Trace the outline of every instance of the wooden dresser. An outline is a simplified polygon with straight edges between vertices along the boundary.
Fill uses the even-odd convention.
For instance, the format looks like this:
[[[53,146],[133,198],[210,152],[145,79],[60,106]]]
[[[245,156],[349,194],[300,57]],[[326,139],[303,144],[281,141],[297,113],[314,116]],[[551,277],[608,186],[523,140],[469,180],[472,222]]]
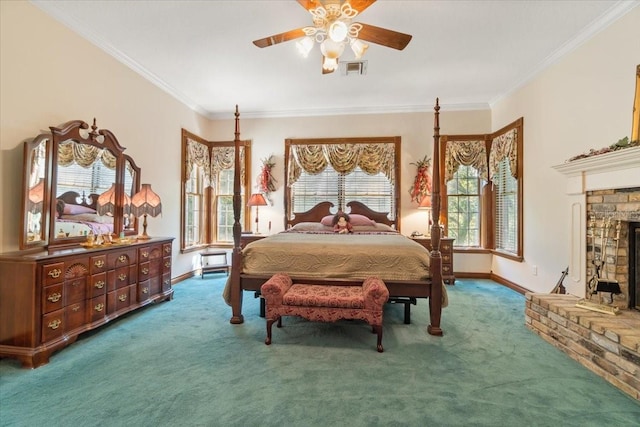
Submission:
[[[442,258],[442,277],[444,282],[451,285],[455,285],[455,277],[453,267],[453,247],[455,239],[447,237],[442,237],[440,241],[440,250]],[[431,241],[430,237],[414,237],[413,239],[430,251],[432,250]]]
[[[90,249],[81,247],[32,253],[18,252],[0,254],[0,357],[9,357],[18,359],[24,367],[34,368],[47,363],[52,353],[74,342],[79,334],[96,328],[124,314],[156,301],[172,299],[173,291],[171,286],[172,238],[153,238],[126,245],[113,245]]]

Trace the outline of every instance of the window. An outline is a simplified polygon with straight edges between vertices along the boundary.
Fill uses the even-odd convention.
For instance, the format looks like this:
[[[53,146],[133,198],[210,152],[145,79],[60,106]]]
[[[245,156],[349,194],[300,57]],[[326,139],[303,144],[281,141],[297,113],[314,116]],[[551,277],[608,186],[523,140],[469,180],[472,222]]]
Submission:
[[[181,247],[182,251],[196,249],[213,244],[231,244],[233,240],[233,188],[235,157],[235,146],[233,141],[217,142],[207,141],[183,129],[182,134],[182,161],[183,169],[182,178]],[[240,159],[243,170],[241,184],[242,211],[240,221],[246,230],[245,201],[247,197],[249,174],[245,173],[250,163],[250,141],[241,141]]]
[[[400,147],[400,137],[356,138],[287,140],[285,144],[286,190],[287,188],[286,212],[288,219],[295,213],[305,212],[320,202],[329,201],[333,203],[336,210],[345,208],[349,201],[360,201],[377,212],[389,212],[389,219],[396,219],[398,214],[397,191],[395,183],[399,181],[399,170],[395,167]]]
[[[440,160],[445,165],[441,169],[442,179],[446,186],[446,192],[443,196],[444,224],[449,236],[456,239],[455,244],[456,248],[480,248],[490,250],[499,255],[522,260],[522,151],[523,120],[522,118],[492,134],[482,135],[463,135],[451,136],[445,135],[441,136],[442,156]]]
[[[477,169],[472,166],[461,166],[454,174],[453,179],[447,183],[447,220],[449,237],[455,238],[456,245],[468,247],[480,247],[481,196],[480,191],[482,185],[479,174]]]

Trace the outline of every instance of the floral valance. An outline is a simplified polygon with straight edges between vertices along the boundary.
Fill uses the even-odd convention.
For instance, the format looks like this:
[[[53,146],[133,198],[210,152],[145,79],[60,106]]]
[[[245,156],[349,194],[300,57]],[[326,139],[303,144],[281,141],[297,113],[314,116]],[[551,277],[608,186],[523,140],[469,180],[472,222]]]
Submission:
[[[467,166],[473,166],[478,172],[481,179],[488,181],[488,174],[487,155],[485,142],[481,140],[473,141],[447,141],[445,152],[445,183],[453,179],[454,175],[458,170],[460,165]]]
[[[289,156],[288,169],[288,185],[290,186],[297,181],[303,170],[310,174],[317,174],[321,172],[330,164],[338,173],[347,174],[353,171],[358,166],[365,172],[371,175],[382,173],[393,183],[395,179],[393,172],[395,157],[395,145],[390,143],[374,143],[372,144],[325,144],[303,145],[292,145]]]
[[[58,165],[63,166],[69,166],[75,163],[82,167],[87,168],[94,164],[98,160],[102,162],[105,167],[114,170],[116,167],[116,157],[112,154],[110,150],[87,144],[81,143],[77,143],[73,141],[62,142],[58,147]]]
[[[515,128],[507,132],[494,138],[491,145],[489,160],[489,174],[492,180],[497,172],[498,170],[498,164],[505,159],[509,159],[511,174],[514,178],[518,178],[517,173],[517,129]]]
[[[216,176],[222,170],[234,169],[235,163],[235,147],[231,146],[220,146],[210,147],[192,139],[188,139],[187,144],[187,151],[185,173],[184,179],[187,180],[191,174],[194,165],[202,168],[203,172],[204,188],[208,187],[212,185],[212,177]],[[245,152],[244,147],[240,147],[241,178],[241,182],[244,182],[244,158]]]

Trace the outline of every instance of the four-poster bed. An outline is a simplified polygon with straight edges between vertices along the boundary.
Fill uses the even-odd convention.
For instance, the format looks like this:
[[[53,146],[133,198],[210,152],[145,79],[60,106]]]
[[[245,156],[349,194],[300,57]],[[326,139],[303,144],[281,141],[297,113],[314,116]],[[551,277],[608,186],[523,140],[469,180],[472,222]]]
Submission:
[[[289,271],[277,270],[289,274],[299,283],[332,284],[361,284],[365,274],[370,273],[374,267],[389,289],[389,301],[405,303],[405,322],[408,306],[418,298],[429,298],[430,320],[428,333],[439,336],[443,333],[440,325],[441,311],[447,300],[442,278],[442,262],[440,250],[441,230],[438,220],[440,212],[440,186],[438,161],[434,162],[433,177],[431,238],[433,250],[429,252],[417,243],[397,232],[397,218],[390,220],[385,212],[376,212],[360,202],[353,201],[346,204],[350,215],[361,215],[375,221],[374,227],[364,227],[349,237],[310,229],[299,230],[298,228],[315,224],[321,228],[321,219],[331,214],[332,202],[321,202],[306,212],[293,214],[287,221],[288,230],[252,243],[243,249],[240,244],[241,230],[240,218],[241,210],[240,179],[240,161],[236,154],[235,167],[233,206],[234,212],[232,266],[225,297],[232,308],[231,324],[243,323],[242,306],[243,290],[259,292],[261,286],[275,273],[269,267],[277,269],[282,268]],[[347,237],[351,246],[344,254],[358,252],[356,245],[360,244],[369,252],[362,257],[345,261],[343,266],[332,269],[331,264],[321,265],[314,260],[323,260],[319,256],[318,247],[338,249],[348,242],[342,237]],[[434,159],[439,159],[439,105],[436,99],[434,122]],[[236,153],[240,144],[239,113],[236,105],[235,118],[235,135]],[[283,241],[284,246],[295,249],[289,253],[278,253],[277,241]],[[259,264],[255,259],[259,255],[266,257],[267,263]],[[276,260],[286,260],[288,267],[280,267]],[[299,261],[308,267],[297,269],[295,263]],[[310,256],[315,258],[292,258]]]

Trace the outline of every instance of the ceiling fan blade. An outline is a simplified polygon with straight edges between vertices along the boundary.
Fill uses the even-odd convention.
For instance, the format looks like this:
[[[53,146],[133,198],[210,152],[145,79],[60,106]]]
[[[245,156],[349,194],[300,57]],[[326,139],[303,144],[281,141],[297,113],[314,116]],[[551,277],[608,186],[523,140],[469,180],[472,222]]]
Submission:
[[[413,37],[410,35],[379,27],[360,23],[362,28],[358,34],[358,38],[367,41],[384,46],[393,48],[399,50],[403,50],[408,44]]]
[[[297,0],[299,4],[307,10],[311,10],[324,5],[318,0]]]
[[[253,43],[255,46],[262,48],[274,45],[280,43],[303,37],[306,35],[301,28],[282,33],[263,38],[263,39],[254,40]]]
[[[377,0],[349,0],[349,2],[352,8],[358,11],[358,13],[362,13],[365,9],[372,5]]]

